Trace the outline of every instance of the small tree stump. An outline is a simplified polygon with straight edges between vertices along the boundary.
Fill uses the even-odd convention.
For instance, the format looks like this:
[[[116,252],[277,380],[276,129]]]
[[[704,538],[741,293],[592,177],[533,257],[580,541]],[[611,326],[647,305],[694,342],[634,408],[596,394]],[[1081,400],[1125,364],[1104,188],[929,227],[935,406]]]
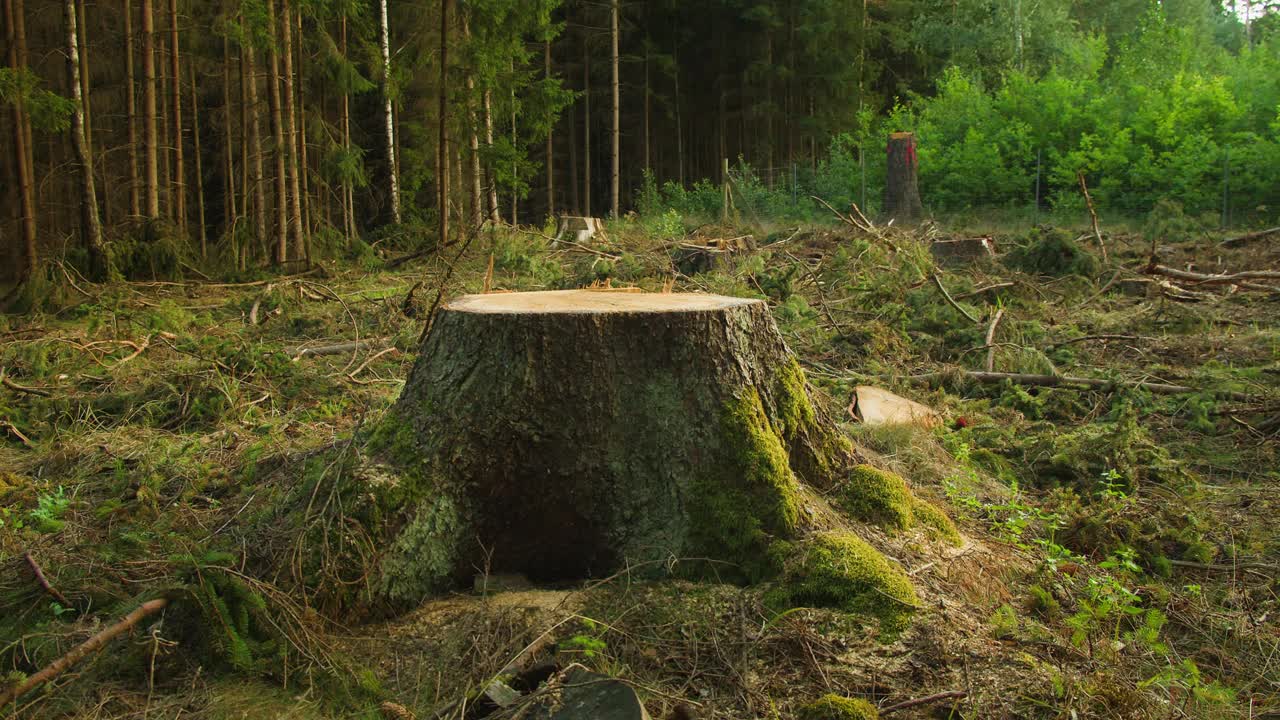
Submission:
[[[701,294],[648,294],[575,290],[464,296],[442,307],[399,400],[377,431],[371,448],[410,470],[388,494],[404,520],[383,561],[384,588],[392,600],[413,601],[459,577],[478,572],[519,573],[540,582],[604,575],[626,567],[653,575],[674,558],[708,558],[722,577],[752,580],[764,576],[770,542],[797,537],[805,523],[803,483],[824,488],[848,466],[853,447],[811,402],[802,370],[789,352],[763,301]]]
[[[934,241],[930,246],[930,251],[935,260],[942,264],[954,266],[971,264],[995,258],[995,241],[989,236],[982,237],[962,238]]]
[[[886,220],[894,220],[899,223],[914,223],[922,219],[924,213],[917,180],[918,161],[914,134],[908,131],[890,134],[887,151],[887,170],[883,214]]]
[[[589,217],[563,215],[559,219],[557,234],[555,238],[556,243],[567,239],[580,244],[587,244],[603,227],[603,221],[597,218]]]

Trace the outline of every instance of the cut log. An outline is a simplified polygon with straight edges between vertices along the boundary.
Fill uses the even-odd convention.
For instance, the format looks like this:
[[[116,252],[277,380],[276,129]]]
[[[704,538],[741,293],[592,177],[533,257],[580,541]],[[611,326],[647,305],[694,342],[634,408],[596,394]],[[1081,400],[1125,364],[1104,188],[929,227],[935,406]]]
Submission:
[[[857,386],[849,410],[856,420],[868,425],[915,425],[927,428],[937,427],[942,420],[937,412],[928,407],[885,390],[869,386]]]
[[[801,509],[806,484],[826,489],[848,468],[853,448],[811,400],[804,377],[763,301],[698,294],[649,294],[578,290],[465,296],[443,305],[398,401],[375,433],[370,454],[412,471],[395,493],[397,505],[409,515],[382,564],[383,583],[390,600],[412,601],[477,572],[520,573],[537,582],[596,576],[620,570],[660,572],[674,558],[711,560],[722,578],[761,578],[770,541],[796,537],[808,521]]]
[[[685,275],[691,275],[711,271],[722,267],[727,259],[755,250],[755,243],[752,235],[738,237],[710,239],[703,244],[679,243],[672,252],[672,261],[678,271]]]
[[[887,152],[887,170],[883,212],[886,220],[893,220],[900,224],[918,222],[923,216],[923,209],[918,187],[918,161],[914,133],[906,132],[890,134]]]

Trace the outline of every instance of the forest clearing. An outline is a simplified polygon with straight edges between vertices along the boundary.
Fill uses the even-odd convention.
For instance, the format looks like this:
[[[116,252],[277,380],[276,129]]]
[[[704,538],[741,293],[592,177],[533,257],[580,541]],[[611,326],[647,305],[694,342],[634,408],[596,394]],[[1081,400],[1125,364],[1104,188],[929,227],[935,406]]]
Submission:
[[[962,0],[958,2],[449,0],[436,2],[6,0],[0,87],[0,718],[737,719],[1280,718],[1280,60],[1280,7],[1273,3]]]

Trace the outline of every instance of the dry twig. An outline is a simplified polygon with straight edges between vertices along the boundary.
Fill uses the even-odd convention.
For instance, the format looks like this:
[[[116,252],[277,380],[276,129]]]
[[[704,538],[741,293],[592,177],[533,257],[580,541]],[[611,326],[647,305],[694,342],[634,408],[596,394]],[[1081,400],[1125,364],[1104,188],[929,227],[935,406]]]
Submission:
[[[64,606],[71,606],[66,597],[49,582],[42,569],[30,552],[24,552],[23,556],[33,573],[37,582],[43,590],[60,602]]]
[[[936,272],[932,274],[932,279],[935,285],[940,291],[944,297],[951,306],[962,314],[973,323],[977,324],[980,321],[967,311],[956,302],[945,287]]]

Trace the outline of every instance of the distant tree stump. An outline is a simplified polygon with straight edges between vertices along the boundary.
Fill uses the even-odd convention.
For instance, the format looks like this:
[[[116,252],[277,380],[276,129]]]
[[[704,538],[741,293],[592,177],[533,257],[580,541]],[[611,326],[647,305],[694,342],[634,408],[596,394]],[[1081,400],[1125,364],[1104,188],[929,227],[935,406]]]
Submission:
[[[900,223],[914,223],[923,218],[923,209],[918,187],[917,173],[918,163],[914,133],[901,132],[891,134],[888,141],[887,160],[887,168],[883,214],[887,220],[894,220]]]
[[[653,575],[675,557],[725,561],[709,567],[723,577],[751,580],[767,575],[771,542],[797,537],[809,520],[802,510],[805,484],[825,488],[848,467],[853,447],[811,402],[802,370],[789,352],[763,301],[698,294],[650,294],[578,290],[465,296],[443,306],[398,402],[375,433],[371,450],[410,470],[389,495],[404,518],[382,562],[390,598],[411,601],[437,589],[440,582],[477,572],[522,573],[539,582],[597,576],[628,567]]]

